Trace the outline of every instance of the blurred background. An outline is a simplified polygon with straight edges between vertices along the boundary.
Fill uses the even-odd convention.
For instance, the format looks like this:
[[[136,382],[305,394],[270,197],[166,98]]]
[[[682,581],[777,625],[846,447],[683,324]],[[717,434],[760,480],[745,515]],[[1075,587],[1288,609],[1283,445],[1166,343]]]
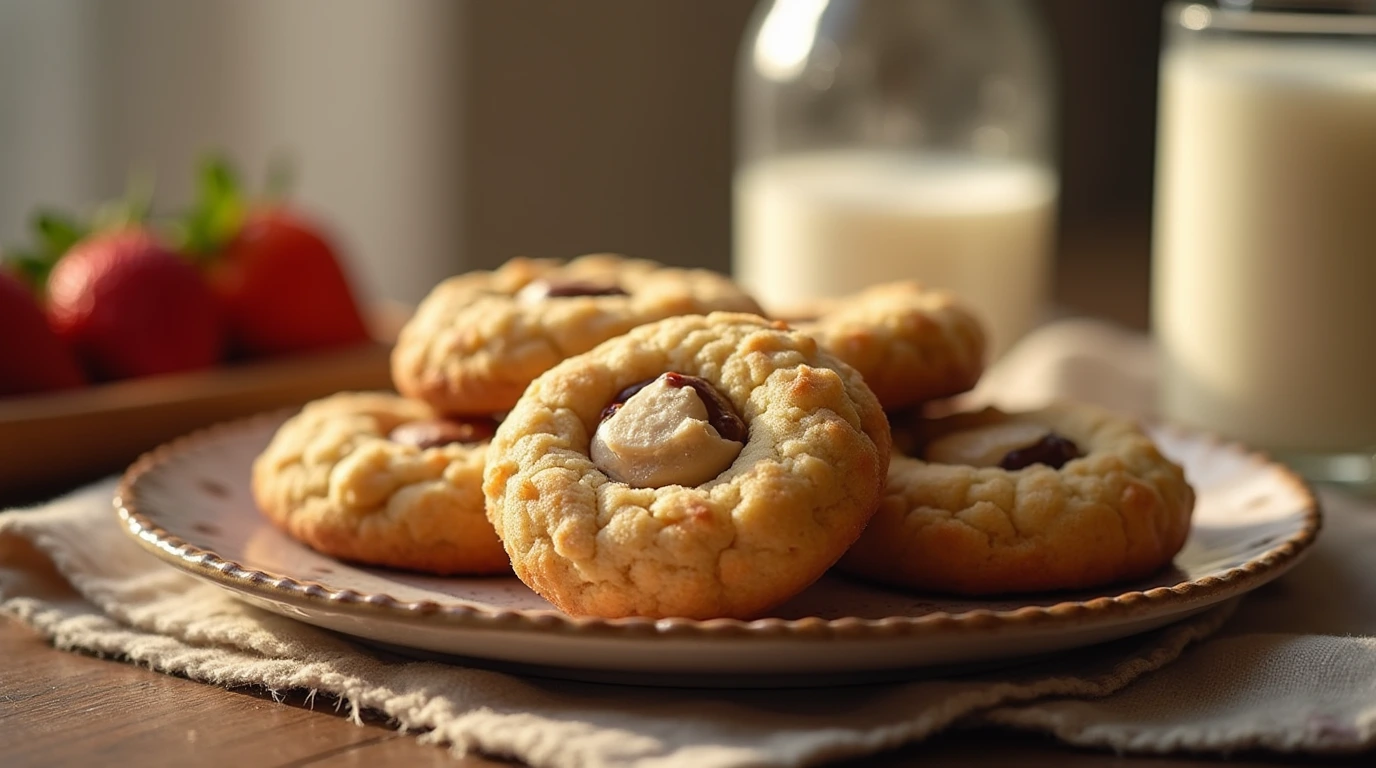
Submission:
[[[0,0],[0,244],[18,242],[35,204],[82,207],[120,193],[131,167],[154,172],[161,200],[185,200],[201,152],[224,147],[255,182],[276,152],[293,156],[298,171],[295,198],[329,225],[344,246],[358,287],[366,298],[415,302],[439,279],[462,270],[495,265],[513,255],[558,256],[611,249],[685,265],[730,268],[734,63],[754,0],[586,0],[558,4],[540,0],[413,0],[401,4],[360,0]],[[1034,0],[1054,40],[1061,85],[1061,200],[1055,295],[1067,307],[1145,328],[1157,53],[1161,26],[1160,0]]]

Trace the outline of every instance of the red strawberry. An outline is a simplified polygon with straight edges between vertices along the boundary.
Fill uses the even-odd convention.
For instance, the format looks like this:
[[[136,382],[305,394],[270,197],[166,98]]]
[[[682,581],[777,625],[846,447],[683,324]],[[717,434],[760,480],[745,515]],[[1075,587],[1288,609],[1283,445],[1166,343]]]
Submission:
[[[0,349],[0,397],[80,386],[84,383],[84,378],[71,352],[52,331],[37,300],[22,281],[6,270],[0,269]]]
[[[93,376],[102,379],[118,379],[211,367],[220,360],[222,347],[221,323],[214,297],[195,267],[138,227],[91,235],[74,245],[54,266],[48,278],[48,315],[55,332],[72,346]]]
[[[221,250],[209,270],[210,281],[221,302],[235,348],[252,357],[288,354],[311,349],[361,343],[370,337],[335,251],[316,229],[286,209],[278,207],[248,212],[241,228]]]
[[[233,350],[249,357],[283,355],[307,350],[364,342],[370,337],[337,252],[318,228],[282,204],[248,207],[227,164],[214,158],[202,168],[199,201],[184,222],[187,251],[204,259],[210,283],[222,305]]]

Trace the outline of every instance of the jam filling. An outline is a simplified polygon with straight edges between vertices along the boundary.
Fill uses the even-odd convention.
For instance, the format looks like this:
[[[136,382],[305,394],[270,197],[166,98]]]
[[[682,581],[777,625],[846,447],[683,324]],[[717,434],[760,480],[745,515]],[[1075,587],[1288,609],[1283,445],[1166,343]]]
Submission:
[[[539,280],[527,287],[528,295],[532,298],[553,298],[587,296],[620,296],[629,295],[616,284],[599,283],[591,281],[575,280]]]
[[[1022,469],[1037,464],[1042,464],[1058,470],[1068,462],[1082,456],[1079,447],[1072,441],[1052,431],[1031,445],[1011,451],[1004,456],[999,465],[1002,469],[1013,471]]]

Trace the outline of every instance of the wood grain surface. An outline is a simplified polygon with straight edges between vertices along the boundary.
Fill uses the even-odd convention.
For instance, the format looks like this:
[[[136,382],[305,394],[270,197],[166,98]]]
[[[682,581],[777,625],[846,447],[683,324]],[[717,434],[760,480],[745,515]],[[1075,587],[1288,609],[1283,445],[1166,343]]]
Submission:
[[[382,719],[367,716],[362,726],[351,723],[335,700],[320,697],[308,702],[301,693],[290,693],[279,701],[266,691],[254,689],[225,690],[118,661],[54,649],[37,634],[10,618],[0,618],[0,765],[10,768],[61,766],[229,766],[258,768],[323,765],[338,766],[491,768],[513,764],[480,756],[451,757],[447,750],[394,730]],[[961,731],[896,751],[838,765],[857,766],[1117,766],[1124,768],[1190,768],[1196,766],[1257,768],[1294,762],[1277,756],[1234,756],[1226,761],[1185,757],[1127,757],[1066,747],[1044,737],[991,731]],[[1373,755],[1306,761],[1318,765],[1371,765]]]

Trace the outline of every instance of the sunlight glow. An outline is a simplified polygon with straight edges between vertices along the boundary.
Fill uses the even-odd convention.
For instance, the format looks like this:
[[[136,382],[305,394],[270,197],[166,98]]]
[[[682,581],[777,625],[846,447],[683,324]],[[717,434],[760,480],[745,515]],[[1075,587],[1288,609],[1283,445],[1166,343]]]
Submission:
[[[809,53],[813,46],[820,17],[828,0],[778,0],[776,5],[763,22],[754,51],[754,58],[757,70],[766,77],[778,81],[793,79],[802,73]]]

